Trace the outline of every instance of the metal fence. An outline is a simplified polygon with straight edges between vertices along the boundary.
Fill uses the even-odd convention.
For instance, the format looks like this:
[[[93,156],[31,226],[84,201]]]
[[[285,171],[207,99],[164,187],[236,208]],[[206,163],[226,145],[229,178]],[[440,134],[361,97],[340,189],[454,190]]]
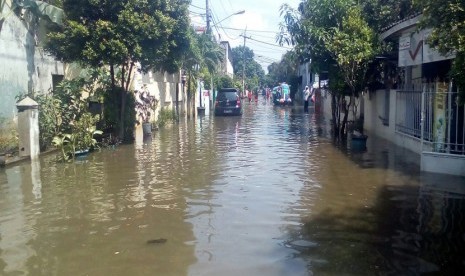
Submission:
[[[448,91],[448,84],[440,83],[434,83],[424,85],[424,91],[397,91],[396,98],[396,131],[421,140],[424,150],[443,153],[465,155],[465,107],[458,105],[458,93],[454,92]]]
[[[397,91],[396,98],[396,116],[395,120],[396,124],[395,126],[397,131],[416,138],[421,138],[421,105],[422,91]]]

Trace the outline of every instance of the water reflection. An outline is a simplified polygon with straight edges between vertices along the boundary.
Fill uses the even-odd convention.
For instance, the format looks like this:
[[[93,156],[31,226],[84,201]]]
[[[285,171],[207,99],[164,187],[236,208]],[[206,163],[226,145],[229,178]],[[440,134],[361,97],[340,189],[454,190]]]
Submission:
[[[301,107],[278,108],[261,100],[257,103],[244,103],[244,115],[240,117],[222,117],[206,116],[161,129],[149,137],[139,137],[134,145],[126,145],[94,153],[74,163],[56,163],[53,156],[46,156],[38,162],[0,170],[0,275],[191,275],[328,275],[419,274],[424,273],[453,274],[463,268],[464,234],[464,179],[420,173],[417,156],[370,135],[366,152],[351,152],[349,148],[336,147],[329,138],[328,119],[313,113],[304,114]]]

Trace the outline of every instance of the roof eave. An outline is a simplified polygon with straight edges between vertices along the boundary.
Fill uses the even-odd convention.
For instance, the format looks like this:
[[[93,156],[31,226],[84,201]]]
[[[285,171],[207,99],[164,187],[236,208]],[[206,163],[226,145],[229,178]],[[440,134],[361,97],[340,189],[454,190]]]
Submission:
[[[407,20],[400,22],[387,30],[384,32],[380,34],[380,40],[382,41],[391,36],[394,34],[401,32],[401,31],[412,27],[418,24],[422,16],[421,14]]]

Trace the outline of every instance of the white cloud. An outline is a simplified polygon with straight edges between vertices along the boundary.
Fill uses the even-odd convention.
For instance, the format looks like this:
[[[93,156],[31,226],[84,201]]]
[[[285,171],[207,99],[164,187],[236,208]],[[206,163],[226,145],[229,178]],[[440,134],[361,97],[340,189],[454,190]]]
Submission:
[[[251,36],[256,40],[262,41],[267,43],[261,43],[256,41],[247,40],[246,46],[252,49],[256,55],[261,55],[262,57],[258,62],[262,65],[265,70],[270,63],[266,61],[276,60],[280,60],[282,55],[286,52],[286,49],[265,44],[268,43],[276,45],[275,37],[277,32],[279,32],[278,26],[282,19],[279,13],[279,7],[285,2],[296,9],[301,0],[224,0],[214,1],[209,1],[211,10],[215,20],[221,20],[240,10],[245,10],[245,14],[235,15],[221,22],[221,26],[225,27],[224,31],[218,28],[221,36],[221,40],[228,40],[232,48],[243,45],[243,37],[240,36],[245,28],[249,30],[262,31],[265,32],[247,32],[247,36]],[[205,7],[205,0],[192,0],[192,4],[198,7]],[[200,18],[200,22],[205,22],[205,19]],[[239,29],[233,30],[227,28]]]

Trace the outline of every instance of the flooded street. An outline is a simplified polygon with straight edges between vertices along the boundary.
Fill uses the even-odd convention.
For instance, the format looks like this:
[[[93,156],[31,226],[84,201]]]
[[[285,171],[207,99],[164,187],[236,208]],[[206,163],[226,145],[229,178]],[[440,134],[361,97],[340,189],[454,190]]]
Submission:
[[[414,275],[431,272],[443,275],[458,274],[465,268],[465,178],[419,173],[419,157],[371,135],[368,140],[367,151],[359,154],[332,144],[327,126],[329,120],[316,115],[312,109],[305,115],[302,108],[277,108],[261,99],[259,103],[244,103],[243,117],[206,117],[166,127],[155,132],[151,139],[137,139],[136,143],[94,153],[73,163],[57,163],[53,155],[44,156],[38,161],[0,169],[0,275],[272,275]]]

